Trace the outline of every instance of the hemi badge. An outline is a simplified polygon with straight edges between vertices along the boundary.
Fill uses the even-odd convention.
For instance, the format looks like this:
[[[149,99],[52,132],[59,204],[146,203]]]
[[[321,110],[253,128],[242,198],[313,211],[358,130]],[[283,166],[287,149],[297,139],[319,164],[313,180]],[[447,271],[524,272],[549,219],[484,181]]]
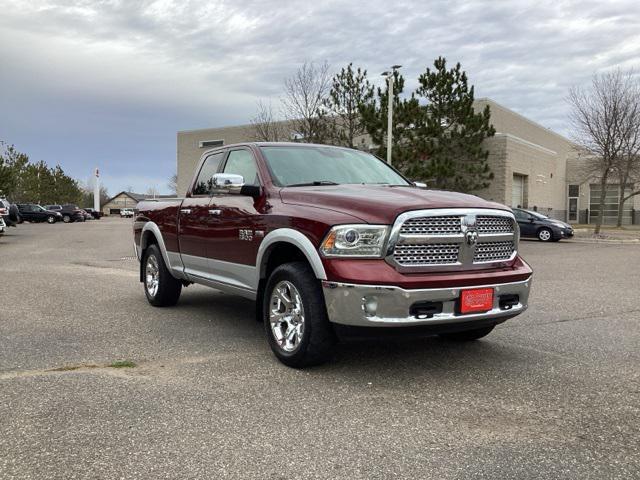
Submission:
[[[260,238],[264,237],[265,233],[263,230],[257,230],[255,231],[254,232],[254,236]]]

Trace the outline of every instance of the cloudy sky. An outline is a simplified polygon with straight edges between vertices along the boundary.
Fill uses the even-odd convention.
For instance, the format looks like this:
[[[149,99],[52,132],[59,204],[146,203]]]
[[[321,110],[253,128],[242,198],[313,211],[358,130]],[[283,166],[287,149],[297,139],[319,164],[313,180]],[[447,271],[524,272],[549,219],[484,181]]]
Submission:
[[[97,165],[111,194],[130,186],[141,192],[154,185],[165,192],[168,179],[175,170],[176,131],[248,123],[260,98],[278,99],[283,79],[305,61],[328,62],[337,70],[349,62],[368,69],[375,82],[383,81],[378,75],[390,64],[400,63],[409,88],[414,87],[416,77],[441,54],[451,62],[460,61],[476,88],[477,97],[487,96],[560,133],[567,133],[565,96],[570,85],[587,84],[592,74],[615,67],[640,69],[640,7],[636,1],[509,1],[489,0],[401,1],[395,0],[322,1],[108,0],[0,0],[0,139],[13,144],[36,160],[58,163],[70,174],[85,181]]]

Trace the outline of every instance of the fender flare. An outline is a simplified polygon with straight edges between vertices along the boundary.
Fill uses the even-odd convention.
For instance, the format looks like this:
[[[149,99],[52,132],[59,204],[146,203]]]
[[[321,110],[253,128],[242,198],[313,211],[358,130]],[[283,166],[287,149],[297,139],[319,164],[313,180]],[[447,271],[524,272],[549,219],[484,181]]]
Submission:
[[[167,252],[166,246],[161,232],[157,224],[149,221],[145,223],[142,229],[140,238],[139,253],[139,258],[142,262],[142,256],[144,251],[147,246],[147,242],[145,240],[145,233],[150,231],[156,239],[164,261],[166,266],[171,270],[171,264],[168,257]]]
[[[312,269],[317,279],[324,280],[328,279],[319,253],[317,249],[309,239],[305,235],[298,231],[290,228],[279,228],[267,234],[260,245],[257,255],[256,264],[257,276],[255,285],[259,284],[260,279],[264,277],[263,273],[265,272],[268,255],[271,246],[277,243],[288,243],[298,248],[304,254]]]

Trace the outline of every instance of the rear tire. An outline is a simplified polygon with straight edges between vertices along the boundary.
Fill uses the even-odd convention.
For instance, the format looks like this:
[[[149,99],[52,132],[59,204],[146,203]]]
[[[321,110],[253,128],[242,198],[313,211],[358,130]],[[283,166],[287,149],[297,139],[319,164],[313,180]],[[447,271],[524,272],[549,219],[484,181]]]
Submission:
[[[145,250],[142,261],[144,290],[149,303],[154,306],[160,307],[173,306],[178,302],[182,288],[182,283],[171,275],[167,268],[160,250],[157,245],[153,244]]]
[[[475,329],[458,332],[446,333],[438,335],[444,339],[452,341],[473,341],[483,337],[489,334],[495,327],[495,325],[490,325],[492,326]]]
[[[67,214],[63,215],[63,222],[65,223],[69,223],[71,222],[71,218],[70,215],[65,215]]]
[[[277,358],[288,367],[299,368],[326,363],[331,357],[336,341],[336,337],[327,315],[324,299],[320,284],[308,264],[301,262],[282,264],[273,271],[266,284],[263,301],[263,311],[264,325],[269,345]]]

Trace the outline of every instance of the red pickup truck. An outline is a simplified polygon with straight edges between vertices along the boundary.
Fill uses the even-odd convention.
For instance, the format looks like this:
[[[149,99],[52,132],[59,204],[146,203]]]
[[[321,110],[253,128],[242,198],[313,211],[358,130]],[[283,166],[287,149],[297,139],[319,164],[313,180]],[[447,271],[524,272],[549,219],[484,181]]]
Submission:
[[[411,182],[379,158],[364,152],[332,146],[290,143],[249,143],[221,147],[204,152],[185,199],[141,201],[134,222],[135,250],[141,263],[140,276],[147,299],[154,306],[176,305],[183,287],[193,282],[256,300],[258,319],[263,322],[270,347],[283,363],[296,368],[326,362],[337,339],[336,330],[353,327],[404,328],[415,326],[450,339],[466,341],[486,336],[496,325],[526,310],[533,270],[517,254],[519,230],[511,209],[466,194],[429,190]]]

